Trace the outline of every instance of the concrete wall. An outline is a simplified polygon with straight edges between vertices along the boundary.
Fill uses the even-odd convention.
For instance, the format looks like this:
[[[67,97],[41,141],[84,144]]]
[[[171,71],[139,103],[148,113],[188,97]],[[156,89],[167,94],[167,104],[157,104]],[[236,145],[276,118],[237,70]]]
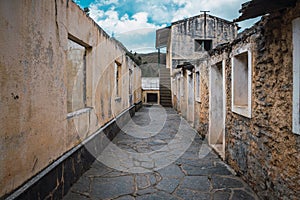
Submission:
[[[68,0],[60,1],[56,0],[52,1],[32,1],[26,0],[22,1],[12,0],[0,2],[0,46],[2,50],[0,54],[0,105],[1,109],[0,122],[0,145],[1,149],[0,162],[1,169],[0,174],[0,197],[11,192],[73,147],[78,144],[125,109],[130,106],[129,91],[129,69],[133,70],[134,104],[141,101],[141,88],[140,71],[125,55],[125,51],[90,19],[85,14],[76,4]],[[70,84],[68,78],[68,44],[71,40],[85,48],[86,79],[84,85],[85,89],[84,94],[79,94],[77,89],[67,89]],[[121,64],[121,79],[122,89],[120,94],[117,98],[114,92],[115,80],[114,65],[115,61]],[[77,104],[72,111],[68,111],[68,95],[75,99],[69,103]],[[80,96],[85,95],[84,102],[76,103],[76,95]],[[74,76],[74,82],[79,76]]]
[[[229,42],[236,37],[237,33],[237,25],[233,24],[228,21],[210,15],[206,15],[206,27],[205,24],[205,18],[203,14],[198,16],[193,17],[173,23],[171,27],[171,38],[172,60],[185,59],[194,59],[197,57],[201,56],[205,53],[200,51],[195,51],[195,39],[203,39],[212,40],[212,46],[213,48],[219,44]]]

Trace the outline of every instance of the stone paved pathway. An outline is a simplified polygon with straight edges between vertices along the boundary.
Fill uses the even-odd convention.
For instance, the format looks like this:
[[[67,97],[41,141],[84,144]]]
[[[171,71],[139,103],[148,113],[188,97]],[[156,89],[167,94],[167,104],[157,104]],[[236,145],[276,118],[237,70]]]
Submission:
[[[211,149],[185,121],[171,108],[163,108],[159,106],[154,106],[150,107],[143,107],[123,129],[112,142],[103,152],[89,170],[74,184],[63,200],[92,199],[139,200],[173,199],[200,200],[251,200],[258,199],[246,183],[233,174],[232,170],[225,164],[220,159]]]

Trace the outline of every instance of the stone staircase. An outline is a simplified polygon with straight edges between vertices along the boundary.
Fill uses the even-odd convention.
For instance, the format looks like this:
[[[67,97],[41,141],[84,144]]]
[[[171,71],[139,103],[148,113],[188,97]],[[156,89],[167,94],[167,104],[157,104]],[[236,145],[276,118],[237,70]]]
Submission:
[[[159,72],[159,81],[160,99],[160,105],[162,105],[164,107],[172,107],[171,87],[170,72],[171,71],[167,68],[161,68]]]

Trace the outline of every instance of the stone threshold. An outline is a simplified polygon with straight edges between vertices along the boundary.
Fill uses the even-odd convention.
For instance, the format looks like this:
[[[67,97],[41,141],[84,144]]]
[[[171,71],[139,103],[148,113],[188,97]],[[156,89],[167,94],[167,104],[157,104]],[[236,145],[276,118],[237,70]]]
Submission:
[[[79,144],[67,152],[32,178],[10,194],[0,198],[2,200],[16,200],[49,199],[62,199],[64,195],[68,192],[71,187],[82,175],[85,172],[89,169],[91,165],[96,159],[95,155],[99,155],[101,152],[108,144],[104,138],[111,140],[115,137],[120,130],[141,107],[143,103],[139,102],[128,108],[110,121],[101,127],[94,133]]]

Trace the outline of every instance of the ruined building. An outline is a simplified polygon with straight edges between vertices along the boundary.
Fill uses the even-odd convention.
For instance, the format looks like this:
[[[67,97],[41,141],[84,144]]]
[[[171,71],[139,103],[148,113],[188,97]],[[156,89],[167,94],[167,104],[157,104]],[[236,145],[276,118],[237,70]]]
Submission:
[[[201,26],[195,22],[195,18],[187,19],[165,29],[171,29],[167,35],[169,62],[167,66],[171,69],[173,106],[192,124],[198,129],[199,133],[205,136],[210,144],[219,154],[257,193],[263,199],[300,199],[300,109],[299,105],[300,71],[299,57],[300,45],[300,2],[293,0],[286,1],[278,0],[272,1],[272,6],[269,1],[253,0],[242,5],[242,16],[235,21],[240,21],[251,18],[264,15],[260,21],[251,28],[244,31],[236,36],[236,30],[233,25],[222,23],[223,31],[227,35],[226,39],[208,42],[203,35],[196,36],[195,31],[200,28],[204,29],[203,20]],[[220,23],[212,23],[212,29],[207,28],[208,35],[210,30],[217,36]],[[203,55],[194,54],[199,46]],[[182,39],[188,36],[188,42]],[[189,31],[189,27],[193,27],[193,31]],[[188,55],[193,55],[192,61],[191,59]],[[202,46],[197,42],[202,41]],[[177,57],[183,59],[178,61]]]
[[[237,35],[238,26],[235,24],[220,18],[206,14],[203,14],[175,22],[170,26],[157,31],[157,42],[156,46],[159,48],[163,47],[167,47],[167,62],[166,67],[170,69],[170,73],[172,78],[171,84],[173,107],[185,117],[191,125],[198,129],[200,133],[205,133],[208,129],[208,95],[200,95],[208,90],[208,79],[204,78],[208,76],[208,71],[206,67],[201,67],[205,61],[204,61],[208,55],[207,52],[220,44],[232,41]]]
[[[0,119],[0,197],[12,199],[43,199],[50,196],[54,199],[61,199],[75,181],[89,166],[95,158],[92,154],[100,151],[106,144],[106,138],[112,138],[122,124],[126,122],[129,114],[133,115],[141,100],[141,71],[131,59],[126,56],[126,50],[110,37],[72,1],[66,0],[57,0],[49,1],[45,0],[27,1],[10,0],[0,2],[0,44],[1,48],[0,57],[0,106],[1,110]]]
[[[7,0],[0,2],[0,92],[0,152],[0,199],[61,199],[67,193],[71,186],[89,167],[96,157],[141,105],[142,98],[140,69],[126,54],[127,50],[117,41],[111,38],[71,0],[44,0],[28,1]],[[262,0],[253,0],[242,5],[241,16],[236,21],[262,16],[261,20],[251,28],[237,34],[238,27],[233,23],[207,14],[203,14],[173,23],[168,27],[157,31],[157,48],[167,47],[167,68],[162,70],[159,85],[160,90],[159,101],[168,105],[171,99],[174,108],[202,135],[219,155],[247,182],[262,199],[300,199],[300,74],[300,0],[273,0],[272,3]]]

